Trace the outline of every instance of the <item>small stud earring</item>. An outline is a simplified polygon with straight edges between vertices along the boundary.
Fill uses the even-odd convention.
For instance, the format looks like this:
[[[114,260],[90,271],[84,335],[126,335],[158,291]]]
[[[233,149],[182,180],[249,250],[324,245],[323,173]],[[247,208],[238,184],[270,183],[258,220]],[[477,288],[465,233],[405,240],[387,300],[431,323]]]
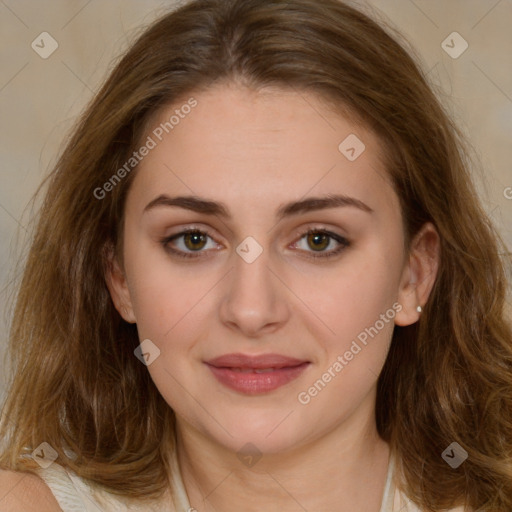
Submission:
[[[418,313],[421,313],[422,312],[422,308],[421,306],[417,306],[416,310],[417,310]]]

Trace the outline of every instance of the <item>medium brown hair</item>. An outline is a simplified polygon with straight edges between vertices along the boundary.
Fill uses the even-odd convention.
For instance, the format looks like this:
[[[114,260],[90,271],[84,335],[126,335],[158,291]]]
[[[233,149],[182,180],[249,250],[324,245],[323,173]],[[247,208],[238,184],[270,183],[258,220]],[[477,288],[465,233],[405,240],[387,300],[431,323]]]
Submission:
[[[402,488],[413,501],[428,511],[465,503],[475,510],[512,511],[512,334],[505,317],[506,290],[505,263],[499,253],[505,248],[477,200],[462,139],[439,103],[421,70],[397,39],[366,15],[337,0],[194,0],[156,21],[130,48],[86,110],[51,176],[16,302],[10,337],[12,382],[4,409],[0,434],[8,442],[0,458],[2,467],[32,472],[36,463],[22,456],[46,440],[58,453],[58,463],[117,494],[136,498],[161,496],[168,484],[167,454],[173,449],[174,415],[133,351],[139,344],[136,327],[123,321],[114,307],[105,282],[108,248],[120,244],[125,197],[136,169],[99,200],[93,194],[125,163],[144,136],[144,129],[159,109],[218,82],[237,81],[255,89],[271,85],[316,93],[322,98],[357,115],[380,138],[387,157],[386,168],[400,199],[406,240],[410,240],[425,222],[433,222],[441,237],[441,260],[437,279],[420,321],[410,327],[396,327],[388,357],[378,381],[376,413],[378,431],[396,455]],[[440,455],[455,440],[469,453],[469,459],[453,470]]]

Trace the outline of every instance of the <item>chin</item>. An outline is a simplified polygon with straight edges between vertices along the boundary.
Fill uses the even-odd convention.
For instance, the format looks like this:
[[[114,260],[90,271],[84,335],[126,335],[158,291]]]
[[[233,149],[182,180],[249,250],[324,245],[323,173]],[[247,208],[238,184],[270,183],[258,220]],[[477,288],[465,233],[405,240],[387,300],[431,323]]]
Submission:
[[[299,416],[293,408],[280,408],[275,410],[264,412],[260,410],[248,410],[235,414],[231,414],[215,417],[221,425],[225,425],[229,434],[215,423],[211,424],[204,433],[237,454],[247,444],[254,445],[262,454],[275,454],[289,451],[304,443],[311,433],[304,422],[299,421]]]

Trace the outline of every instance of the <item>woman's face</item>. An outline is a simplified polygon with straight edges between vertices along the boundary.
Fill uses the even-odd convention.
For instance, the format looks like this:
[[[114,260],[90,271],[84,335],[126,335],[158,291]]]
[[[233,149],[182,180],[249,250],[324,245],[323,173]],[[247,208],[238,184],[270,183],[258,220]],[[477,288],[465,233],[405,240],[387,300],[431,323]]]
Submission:
[[[151,377],[180,423],[235,451],[250,442],[263,452],[273,453],[302,446],[341,427],[349,433],[372,423],[377,379],[386,358],[395,322],[404,325],[416,320],[417,295],[410,287],[414,277],[405,249],[399,202],[380,160],[379,142],[369,131],[332,112],[314,94],[274,88],[258,93],[239,86],[223,84],[192,96],[196,100],[184,101],[162,111],[142,142],[150,148],[142,159],[127,198],[124,231],[124,276],[114,276],[110,288],[116,305],[127,321],[135,321],[146,356]],[[192,228],[196,234],[179,234]]]

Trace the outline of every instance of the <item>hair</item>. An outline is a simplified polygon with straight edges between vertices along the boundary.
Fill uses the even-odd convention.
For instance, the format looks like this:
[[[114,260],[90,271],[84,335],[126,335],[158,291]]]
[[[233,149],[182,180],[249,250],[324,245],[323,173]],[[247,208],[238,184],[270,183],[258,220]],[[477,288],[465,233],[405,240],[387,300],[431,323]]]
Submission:
[[[377,385],[376,419],[378,431],[396,456],[401,490],[420,507],[429,511],[465,504],[475,510],[512,511],[512,333],[505,311],[507,292],[505,246],[480,205],[471,178],[467,145],[413,58],[396,37],[364,13],[338,0],[193,0],[164,15],[144,31],[119,62],[83,114],[46,184],[47,188],[16,300],[9,340],[11,382],[3,410],[0,436],[8,442],[0,457],[1,467],[34,473],[36,464],[28,455],[44,440],[57,451],[59,464],[117,495],[140,499],[161,497],[168,485],[169,468],[166,456],[174,446],[174,413],[154,385],[146,368],[132,353],[139,343],[136,326],[125,322],[115,308],[106,285],[109,249],[119,252],[125,199],[136,168],[99,200],[94,193],[132,156],[152,118],[164,107],[215,84],[237,82],[255,90],[272,86],[310,92],[357,117],[378,137],[385,152],[385,167],[400,201],[407,244],[426,222],[433,222],[441,238],[439,273],[419,323],[395,328],[389,353]],[[468,459],[454,470],[441,457],[442,452],[455,440],[468,452]]]

